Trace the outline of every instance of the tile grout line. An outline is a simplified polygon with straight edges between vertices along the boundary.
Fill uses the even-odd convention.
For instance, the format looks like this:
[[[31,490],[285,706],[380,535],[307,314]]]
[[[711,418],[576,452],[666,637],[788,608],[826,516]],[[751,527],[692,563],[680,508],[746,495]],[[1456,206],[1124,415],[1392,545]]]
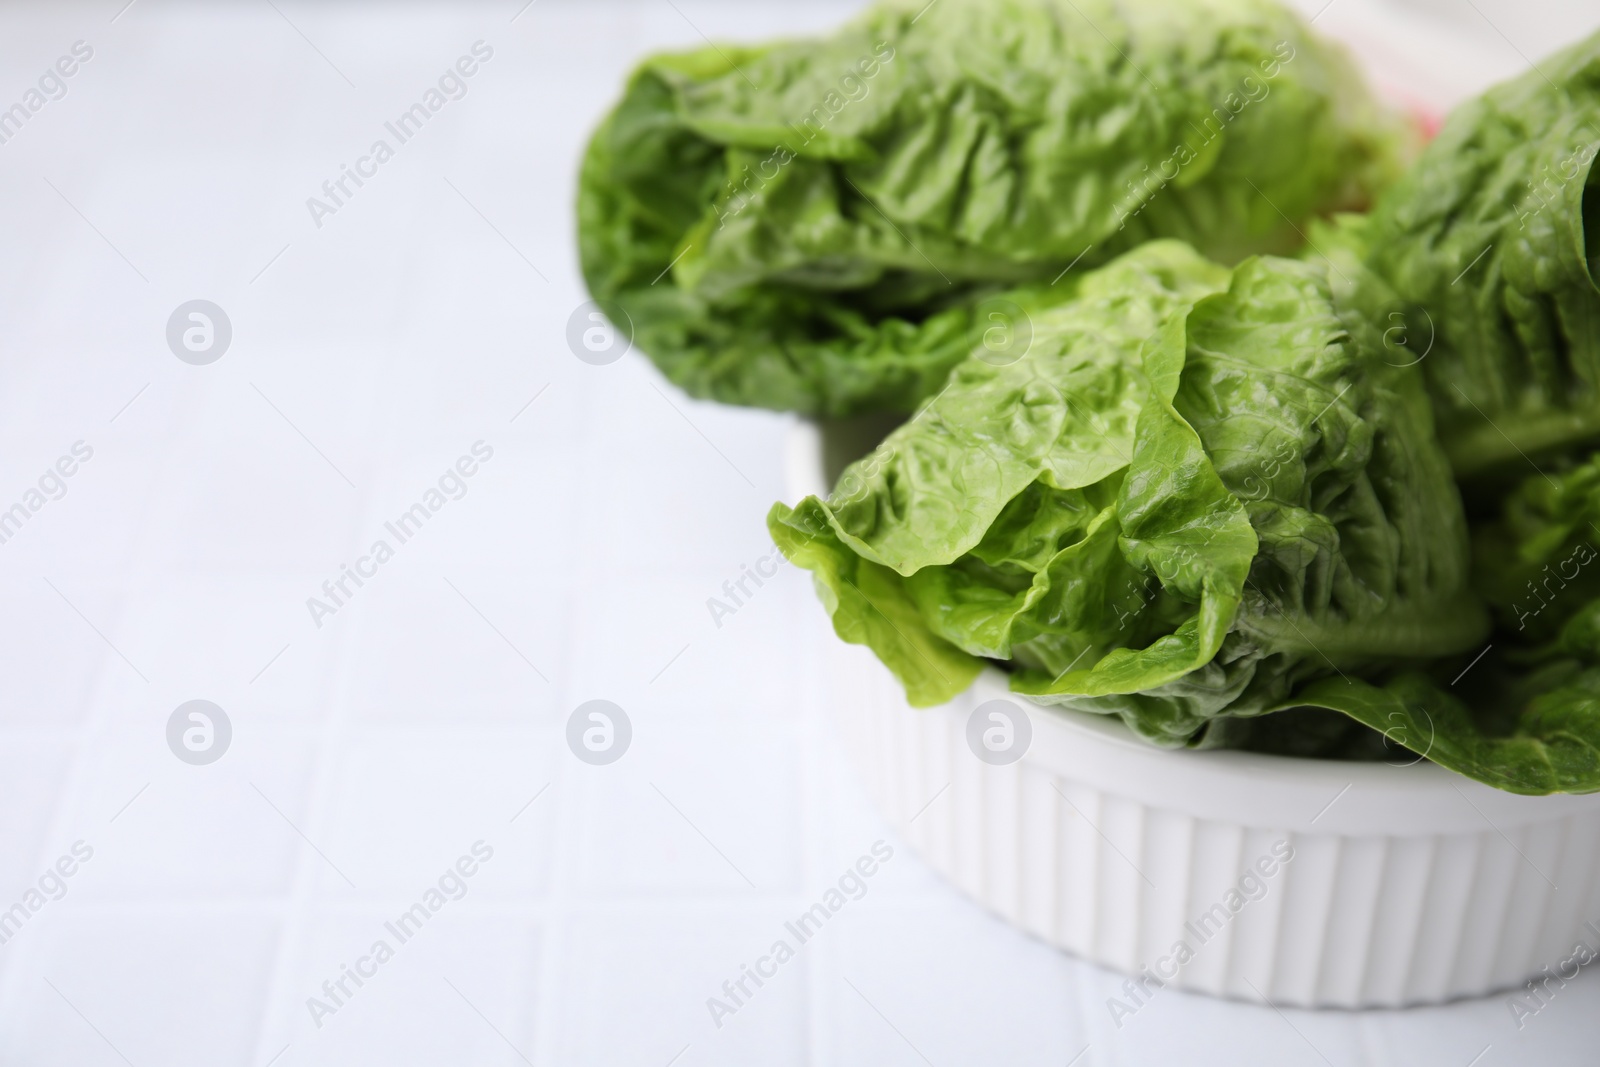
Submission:
[[[529,1044],[535,1064],[561,1064],[558,1038],[570,1034],[570,1027],[562,1027],[563,1015],[560,997],[567,984],[563,976],[563,963],[568,957],[568,944],[575,914],[571,906],[571,888],[578,851],[588,836],[580,831],[589,814],[588,795],[581,796],[574,761],[566,758],[558,743],[553,795],[548,802],[556,808],[548,845],[551,861],[542,926],[535,920],[530,920],[538,936],[538,960],[526,978],[534,997],[532,1035]],[[562,668],[553,687],[559,695],[555,708],[558,714],[575,700],[570,672]],[[563,647],[563,660],[569,652]]]
[[[78,788],[76,783],[90,781],[90,755],[94,748],[93,742],[103,735],[103,721],[109,713],[96,714],[94,693],[104,681],[111,650],[102,646],[96,652],[97,681],[82,700],[84,719],[67,743],[71,751],[64,763],[47,829],[42,833],[30,870],[40,871],[53,862],[67,836],[76,833],[70,822],[74,799],[85,799],[85,791]],[[44,969],[28,966],[35,953],[36,936],[20,938],[23,942],[12,961],[0,971],[0,1018],[15,1018],[19,1015],[14,1009],[24,997],[23,974],[42,974]],[[94,830],[84,829],[82,839],[91,847],[97,846]],[[119,600],[118,615],[120,619],[122,604]],[[0,906],[10,906],[7,899]],[[109,820],[104,828],[112,829]],[[19,934],[30,932],[24,928]]]
[[[819,671],[806,670],[806,691],[801,705],[805,717],[793,727],[801,732],[799,780],[796,802],[800,805],[801,835],[804,847],[799,866],[799,882],[795,894],[803,897],[819,869],[818,851],[821,843],[831,838],[832,811],[826,820],[817,810],[818,801],[824,791],[818,787],[818,775],[820,770],[818,724],[820,700],[814,687]],[[806,1018],[807,1063],[817,1063],[819,1052],[826,1047],[827,1015],[821,1010],[824,978],[819,963],[827,958],[820,953],[828,947],[827,943],[818,946],[819,952],[805,960],[806,974],[804,1011]],[[785,613],[786,627],[792,627],[795,621],[792,613]],[[814,646],[809,652],[816,655]],[[791,640],[787,647],[795,647]]]
[[[86,809],[79,812],[80,824],[74,826],[70,821],[76,801],[86,800],[92,793],[78,784],[91,782],[89,763],[97,742],[108,733],[106,726],[111,717],[110,702],[97,700],[98,693],[110,684],[111,649],[102,646],[97,651],[91,675],[93,680],[80,701],[82,719],[71,733],[71,752],[65,763],[48,828],[42,835],[34,869],[41,870],[56,858],[52,853],[58,845],[77,840],[79,833],[90,847],[96,847],[97,827]],[[22,999],[23,974],[42,973],[42,968],[29,968],[28,963],[35,954],[36,937],[25,939],[13,960],[0,971],[0,1018],[11,1018],[13,1002]],[[129,581],[118,588],[114,617],[104,624],[109,628],[124,620],[127,604],[127,590],[135,584]],[[104,830],[112,829],[108,812]],[[98,839],[104,841],[112,835],[103,832]]]
[[[300,992],[288,987],[298,974],[299,948],[305,943],[316,898],[315,888],[327,865],[305,841],[295,840],[295,871],[277,933],[278,942],[262,1001],[256,1031],[255,1063],[263,1063],[283,1048],[280,1040],[295,1041],[294,1009],[299,1006]],[[329,843],[325,831],[331,824],[338,758],[351,686],[353,632],[359,625],[359,614],[352,623],[322,636],[334,643],[324,719],[315,730],[309,766],[309,780],[302,791],[303,804],[300,819],[309,838]],[[346,536],[348,549],[359,545],[361,523],[374,505],[372,479],[366,478],[355,522]],[[274,1022],[282,1023],[284,1031],[274,1030]]]

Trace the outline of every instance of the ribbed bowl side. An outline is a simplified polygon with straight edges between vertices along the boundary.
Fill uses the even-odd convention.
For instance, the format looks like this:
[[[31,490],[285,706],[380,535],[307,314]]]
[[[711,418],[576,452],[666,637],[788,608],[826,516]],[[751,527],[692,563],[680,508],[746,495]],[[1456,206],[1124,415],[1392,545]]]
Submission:
[[[967,752],[964,717],[951,708],[911,710],[891,678],[863,649],[833,643],[830,687],[841,734],[883,814],[931,866],[982,905],[1047,943],[1153,984],[1281,1005],[1353,1008],[1426,1004],[1513,987],[1570,955],[1588,920],[1600,921],[1600,814],[1583,813],[1498,829],[1485,818],[1482,831],[1415,835],[1291,832],[1197,817],[1137,800],[1137,781],[1120,793],[1063,777],[1026,758],[1010,767],[989,766]]]

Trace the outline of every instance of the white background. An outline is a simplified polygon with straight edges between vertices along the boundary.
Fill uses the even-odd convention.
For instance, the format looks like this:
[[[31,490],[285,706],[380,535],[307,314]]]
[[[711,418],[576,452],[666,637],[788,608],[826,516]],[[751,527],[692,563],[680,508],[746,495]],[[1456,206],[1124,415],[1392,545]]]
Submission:
[[[1405,1013],[1286,1013],[1166,991],[1118,1030],[1105,1007],[1122,982],[1014,932],[940,883],[879,822],[856,787],[824,715],[814,665],[828,630],[806,580],[788,569],[718,628],[705,602],[770,548],[761,519],[778,497],[785,417],[687,401],[636,354],[597,368],[567,350],[566,321],[584,299],[572,240],[574,176],[583,141],[639,57],[661,48],[829,28],[854,4],[723,5],[694,0],[385,7],[108,1],[0,11],[0,108],[82,39],[95,54],[0,154],[0,510],[81,439],[94,455],[0,552],[0,910],[80,839],[94,855],[0,950],[0,1064],[8,1065],[719,1064],[1593,1064],[1600,982],[1586,975],[1518,1031],[1503,997]],[[1597,22],[1575,5],[1440,1],[1387,14],[1361,0],[1335,0],[1318,25],[1355,42],[1385,90],[1435,108],[1506,75]],[[719,1030],[704,1004],[878,838],[896,855],[839,917]],[[495,52],[454,100],[319,229],[304,204],[480,38]],[[305,603],[480,439],[495,452],[454,500],[319,629]],[[495,853],[453,901],[319,1028],[306,1003],[479,839]],[[611,767],[582,765],[563,743],[566,716],[592,698],[615,700],[633,720],[633,747]],[[180,363],[164,342],[167,316],[193,298],[215,300],[232,319],[232,347],[210,367]],[[166,747],[167,717],[197,697],[225,708],[235,736],[219,763],[190,767]]]

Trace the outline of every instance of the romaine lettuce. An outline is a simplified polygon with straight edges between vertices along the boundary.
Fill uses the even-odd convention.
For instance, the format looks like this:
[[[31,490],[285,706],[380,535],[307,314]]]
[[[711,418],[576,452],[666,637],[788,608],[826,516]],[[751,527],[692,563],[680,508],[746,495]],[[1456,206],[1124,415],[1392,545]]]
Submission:
[[[1600,434],[1600,170],[1593,163],[1600,146],[1600,33],[1455,110],[1414,168],[1379,201],[1368,229],[1372,264],[1397,290],[1401,302],[1388,312],[1408,335],[1428,377],[1442,442],[1458,474],[1467,477],[1524,465],[1541,454]]]
[[[1059,288],[1017,292],[1033,323],[1033,344],[1021,358],[999,367],[974,356],[957,367],[943,391],[842,477],[829,499],[773,508],[768,527],[789,558],[811,569],[840,637],[873,647],[920,706],[943,702],[964,689],[987,659],[1011,669],[1013,689],[1043,702],[1120,716],[1139,735],[1164,745],[1227,741],[1215,721],[1278,710],[1298,686],[1325,675],[1446,655],[1479,646],[1487,624],[1483,608],[1468,588],[1467,535],[1457,490],[1438,448],[1419,371],[1384,360],[1381,338],[1318,264],[1252,257],[1230,273],[1175,242],[1153,242]]]
[[[590,292],[671,379],[697,397],[824,415],[915,408],[972,349],[979,301],[997,289],[1051,281],[1070,268],[1104,262],[1154,236],[1181,237],[1221,261],[1299,244],[1298,223],[1318,212],[1363,204],[1395,175],[1407,143],[1403,130],[1373,104],[1348,60],[1275,0],[1201,0],[1174,6],[1153,0],[903,0],[879,5],[829,38],[750,48],[715,46],[646,60],[590,142],[579,179],[579,251]]]

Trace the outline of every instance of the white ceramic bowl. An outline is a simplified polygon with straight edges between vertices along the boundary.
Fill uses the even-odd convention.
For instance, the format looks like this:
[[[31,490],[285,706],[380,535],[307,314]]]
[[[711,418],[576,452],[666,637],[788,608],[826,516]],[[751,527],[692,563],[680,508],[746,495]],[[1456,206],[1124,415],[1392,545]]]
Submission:
[[[960,698],[936,709],[912,709],[892,675],[864,648],[839,641],[828,631],[825,687],[847,745],[883,813],[930,865],[970,896],[1014,925],[1075,955],[1137,977],[1134,989],[1147,998],[1156,984],[1281,1005],[1349,1008],[1433,1003],[1509,988],[1569,958],[1577,941],[1600,951],[1600,795],[1529,798],[1503,793],[1424,762],[1407,766],[1298,759],[1239,752],[1159,750],[1138,740],[1117,720],[1039,706],[1009,692],[1003,673],[989,670]],[[968,743],[968,720],[980,705],[1001,698],[1025,710],[1033,735],[1020,761],[998,767],[979,759]],[[789,438],[788,485],[791,499],[827,492],[822,432],[801,422]],[[829,627],[819,604],[816,625]]]

